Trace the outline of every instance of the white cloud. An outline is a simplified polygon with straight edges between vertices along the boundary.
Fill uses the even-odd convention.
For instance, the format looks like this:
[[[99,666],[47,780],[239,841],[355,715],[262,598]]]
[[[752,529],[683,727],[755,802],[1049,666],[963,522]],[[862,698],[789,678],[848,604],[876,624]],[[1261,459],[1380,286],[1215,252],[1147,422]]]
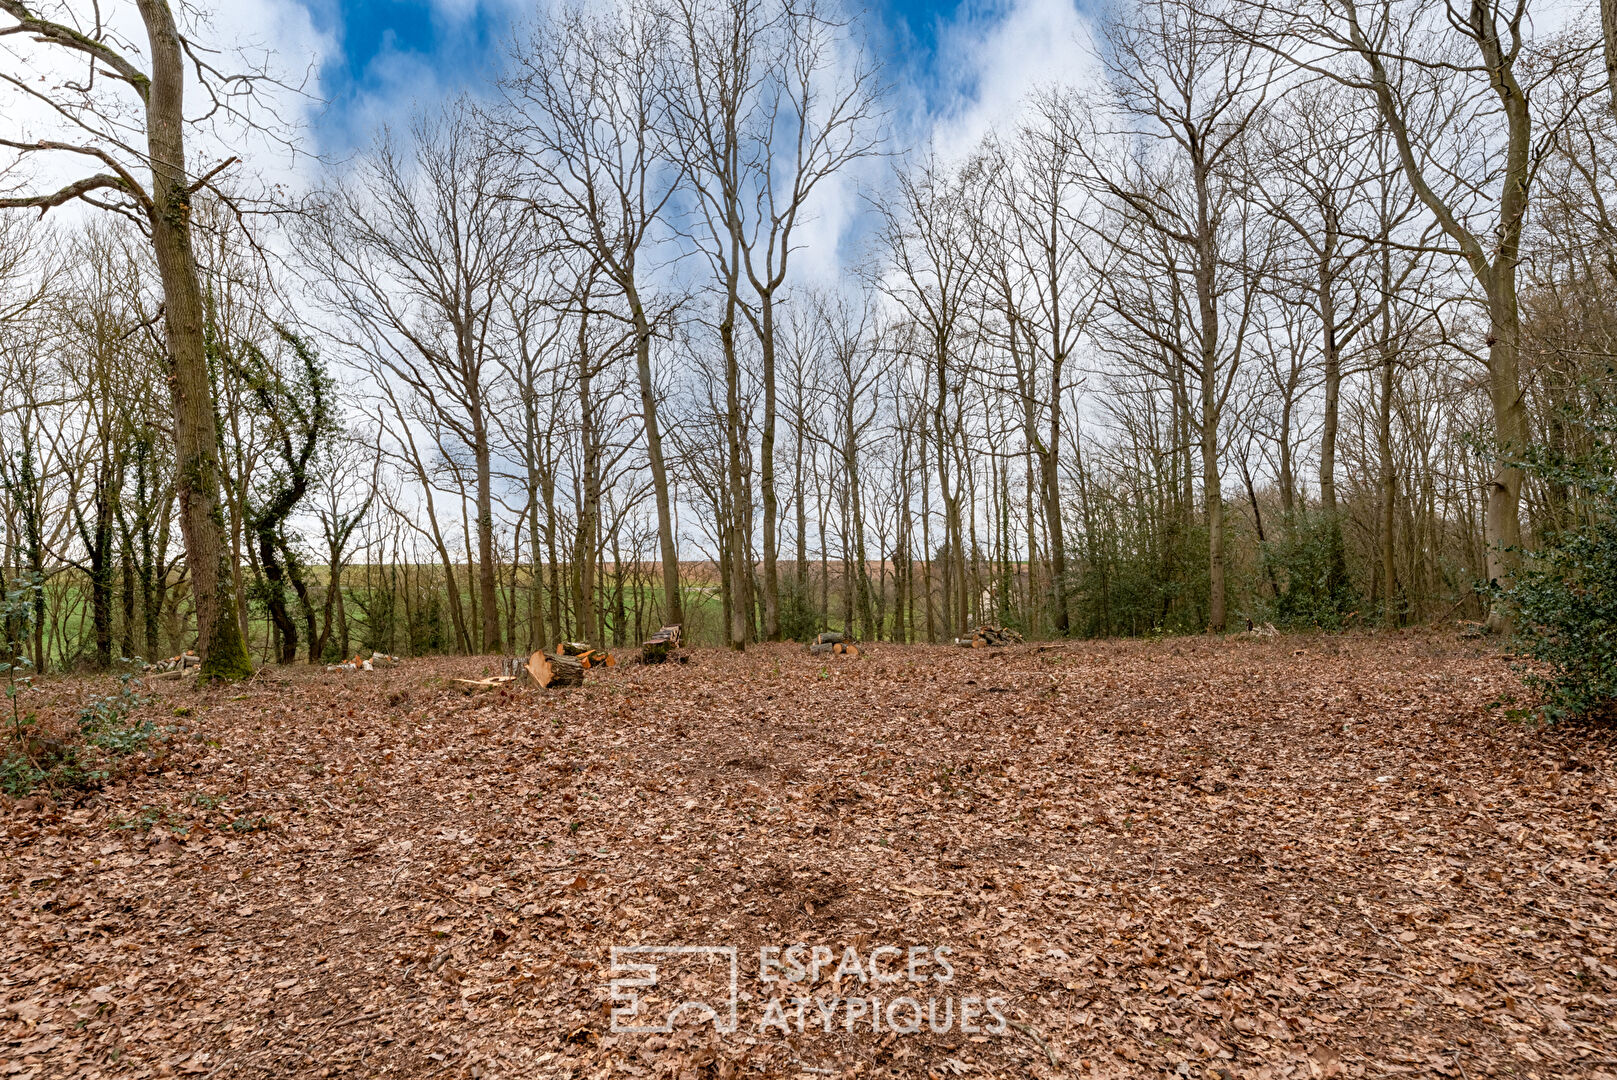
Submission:
[[[950,159],[967,155],[987,133],[1014,125],[1030,94],[1043,87],[1054,85],[1087,87],[1099,85],[1104,75],[1093,47],[1094,22],[1071,0],[1013,0],[985,6],[964,3],[955,18],[940,24],[932,85],[912,85],[911,136],[918,146],[929,140],[941,156]]]

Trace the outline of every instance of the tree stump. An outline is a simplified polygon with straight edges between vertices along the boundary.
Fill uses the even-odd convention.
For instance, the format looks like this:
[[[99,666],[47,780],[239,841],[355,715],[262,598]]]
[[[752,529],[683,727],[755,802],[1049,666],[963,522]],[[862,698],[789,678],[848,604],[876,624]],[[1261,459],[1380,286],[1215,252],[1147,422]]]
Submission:
[[[657,633],[645,639],[641,647],[641,660],[643,664],[659,664],[667,661],[672,650],[677,649],[679,645],[681,628],[677,624],[660,628]]]
[[[530,662],[530,673],[538,685],[543,688],[575,687],[583,685],[585,668],[581,660],[575,657],[563,655],[554,655],[538,652]]]

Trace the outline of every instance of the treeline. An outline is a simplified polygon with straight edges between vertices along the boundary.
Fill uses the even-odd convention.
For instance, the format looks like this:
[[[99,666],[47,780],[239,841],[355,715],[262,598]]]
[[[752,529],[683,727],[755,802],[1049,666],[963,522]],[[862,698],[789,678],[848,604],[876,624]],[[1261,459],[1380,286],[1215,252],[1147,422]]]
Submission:
[[[754,0],[615,1],[560,9],[524,31],[488,92],[426,110],[293,198],[254,197],[228,157],[165,181],[184,214],[165,213],[155,155],[131,152],[115,104],[140,83],[58,90],[90,124],[75,137],[124,170],[105,183],[0,200],[16,208],[94,202],[84,224],[0,215],[0,562],[12,588],[5,627],[39,667],[73,667],[194,647],[266,661],[329,660],[358,651],[499,653],[575,638],[620,645],[676,621],[693,641],[739,646],[835,628],[867,640],[944,641],[987,621],[1039,636],[1219,631],[1253,622],[1332,627],[1504,618],[1477,584],[1509,581],[1524,549],[1592,513],[1570,486],[1525,477],[1517,462],[1535,446],[1574,456],[1611,398],[1617,231],[1609,217],[1615,120],[1594,12],[1532,19],[1531,3],[1476,2],[1463,20],[1435,0],[1270,4],[1129,0],[1098,28],[1099,84],[1044,87],[1011,126],[954,155],[905,141],[855,21],[826,4]],[[224,91],[264,92],[199,65],[190,73],[245,125],[256,118]],[[195,326],[175,304],[177,219],[195,278]],[[117,72],[113,40],[84,25],[78,50]],[[201,382],[179,382],[194,331]]]

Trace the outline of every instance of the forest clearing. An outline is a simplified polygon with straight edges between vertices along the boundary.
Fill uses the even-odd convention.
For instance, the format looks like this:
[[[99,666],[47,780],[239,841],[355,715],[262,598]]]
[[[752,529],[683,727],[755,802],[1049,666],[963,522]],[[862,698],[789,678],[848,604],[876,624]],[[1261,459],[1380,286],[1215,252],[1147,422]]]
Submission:
[[[1615,1075],[1611,731],[1577,723],[1539,729],[1510,719],[1519,679],[1495,645],[1425,632],[1335,636],[1207,637],[981,649],[876,644],[855,660],[784,645],[693,652],[688,663],[592,668],[581,689],[462,685],[496,672],[499,658],[418,658],[372,672],[269,667],[241,686],[155,684],[141,710],[168,732],[127,772],[87,797],[9,801],[3,863],[5,1076],[1084,1076],[1303,1077]],[[1000,1002],[975,1032],[894,1031],[848,1010],[767,1024],[759,950],[802,943],[841,960],[806,992],[826,1000],[892,992],[872,979],[884,957],[947,954],[952,999]],[[741,957],[737,1029],[683,1020],[668,1034],[614,1033],[613,946],[731,945]],[[41,715],[75,710],[93,681],[58,677],[23,695]]]

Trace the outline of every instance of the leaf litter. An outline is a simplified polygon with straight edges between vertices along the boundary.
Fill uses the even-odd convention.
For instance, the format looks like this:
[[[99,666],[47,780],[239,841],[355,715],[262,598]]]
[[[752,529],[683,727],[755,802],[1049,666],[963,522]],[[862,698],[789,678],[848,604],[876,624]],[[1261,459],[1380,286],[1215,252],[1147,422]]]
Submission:
[[[187,718],[160,757],[80,802],[27,799],[8,805],[0,882],[5,894],[0,1076],[928,1077],[1187,1076],[1192,1077],[1617,1076],[1612,735],[1599,727],[1526,728],[1495,705],[1522,692],[1508,661],[1471,643],[1413,634],[1085,643],[1059,650],[881,646],[856,659],[811,657],[790,645],[696,653],[688,665],[595,670],[579,691],[456,684],[490,674],[487,658],[417,659],[375,673],[269,669],[242,689],[161,688],[148,710]],[[758,1028],[758,949],[799,943],[868,957],[877,946],[946,948],[954,969],[950,993],[1003,1002],[999,1032],[846,1030],[842,1022]],[[665,1034],[613,1032],[612,946],[716,943],[739,949],[742,1023],[730,1034],[687,1018]],[[812,994],[871,993],[825,970]]]

